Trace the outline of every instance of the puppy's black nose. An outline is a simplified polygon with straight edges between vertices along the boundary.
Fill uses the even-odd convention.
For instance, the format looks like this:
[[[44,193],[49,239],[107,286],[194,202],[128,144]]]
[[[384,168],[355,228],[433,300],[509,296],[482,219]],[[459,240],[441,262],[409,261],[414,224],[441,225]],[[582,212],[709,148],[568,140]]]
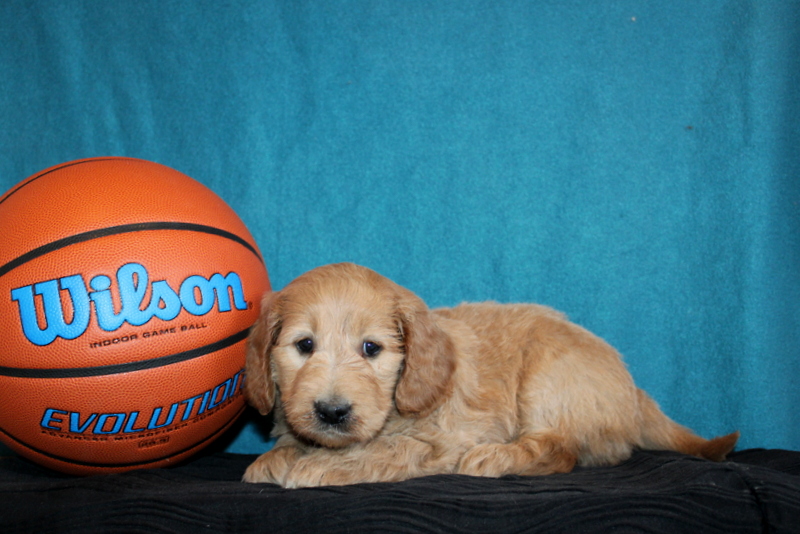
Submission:
[[[324,401],[317,401],[314,405],[315,411],[319,420],[328,425],[340,425],[346,420],[351,410],[351,405],[347,403],[339,401],[334,401],[330,402]]]

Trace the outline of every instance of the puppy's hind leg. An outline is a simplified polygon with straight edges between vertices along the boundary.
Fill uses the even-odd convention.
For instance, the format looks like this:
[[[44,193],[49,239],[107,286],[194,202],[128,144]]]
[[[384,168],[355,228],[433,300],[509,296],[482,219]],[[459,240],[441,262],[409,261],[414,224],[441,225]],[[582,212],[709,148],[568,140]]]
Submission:
[[[457,469],[457,473],[475,476],[498,477],[510,474],[527,475],[541,475],[570,472],[577,462],[578,454],[568,446],[566,440],[554,431],[542,431],[522,435],[510,443],[493,443],[479,445],[467,451],[460,461]]]

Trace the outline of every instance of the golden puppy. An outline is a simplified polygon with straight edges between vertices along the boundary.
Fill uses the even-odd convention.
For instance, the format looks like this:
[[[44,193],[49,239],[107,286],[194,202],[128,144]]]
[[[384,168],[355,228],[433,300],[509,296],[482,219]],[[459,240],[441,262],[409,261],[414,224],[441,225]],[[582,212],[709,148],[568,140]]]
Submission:
[[[249,401],[264,415],[274,408],[276,447],[259,457],[247,470],[243,480],[299,487],[400,480],[442,472],[494,477],[510,474],[533,475],[568,472],[577,464],[590,466],[615,464],[629,457],[633,448],[672,450],[720,461],[734,448],[738,433],[706,441],[669,419],[646,393],[636,387],[616,351],[604,341],[549,308],[537,305],[465,304],[449,309],[429,310],[419,297],[373,271],[349,263],[319,267],[297,278],[281,291],[265,295],[260,318],[250,332],[245,387]]]

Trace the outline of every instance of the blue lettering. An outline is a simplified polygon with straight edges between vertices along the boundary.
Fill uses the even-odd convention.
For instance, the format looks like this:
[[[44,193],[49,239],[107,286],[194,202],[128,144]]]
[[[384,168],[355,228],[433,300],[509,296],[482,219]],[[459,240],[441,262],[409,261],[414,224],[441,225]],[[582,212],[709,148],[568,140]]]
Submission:
[[[90,313],[89,298],[82,277],[78,275],[73,275],[56,280],[41,282],[34,285],[12,289],[10,298],[18,303],[20,319],[23,332],[27,339],[37,345],[42,346],[50,344],[58,337],[66,339],[75,339],[84,333],[89,323]],[[69,323],[65,320],[61,296],[62,290],[66,290],[69,294],[72,305],[72,319]],[[44,312],[45,328],[40,328],[35,303],[35,295],[41,296]]]
[[[80,423],[80,413],[71,412],[69,419],[70,422],[69,427],[69,431],[75,433],[83,433],[97,417],[99,415],[96,413],[91,414],[83,424]]]
[[[177,317],[182,308],[182,302],[178,295],[165,281],[157,281],[152,284],[152,297],[150,305],[146,309],[145,314],[149,321],[151,317],[156,317],[164,321],[170,321]]]
[[[158,407],[154,410],[147,428],[151,430],[153,429],[165,427],[171,425],[174,421],[177,411],[179,403],[172,404],[168,415],[165,420],[162,424],[157,424],[157,423],[162,411],[162,407]]]
[[[208,408],[210,410],[215,408],[227,399],[229,395],[232,379],[229,379],[215,387],[211,395],[211,402]],[[219,394],[221,388],[223,388],[221,394]]]
[[[214,290],[218,301],[218,308],[220,312],[226,312],[231,311],[231,296],[233,297],[234,305],[238,311],[247,309],[247,304],[244,298],[241,279],[237,273],[232,272],[224,277],[218,273],[210,276],[209,283]]]
[[[209,312],[213,306],[215,297],[214,290],[209,281],[201,276],[190,276],[181,284],[180,293],[180,300],[183,304],[185,309],[190,313],[197,316],[202,316]],[[197,300],[198,292],[200,297],[199,302]]]
[[[199,415],[205,412],[207,407],[208,402],[211,391],[206,391],[203,395],[200,407],[198,410],[198,415]]]
[[[91,301],[94,303],[96,315],[100,328],[110,332],[119,329],[123,324],[125,320],[121,313],[116,313],[110,289],[111,285],[111,280],[108,276],[102,275],[97,275],[90,282],[90,286],[93,290],[90,296]]]
[[[116,434],[120,432],[125,421],[127,414],[125,413],[104,413],[99,416],[93,430],[93,434]],[[106,427],[109,419],[113,418],[113,426],[107,431]]]
[[[135,434],[164,428],[190,419],[195,408],[198,410],[194,417],[221,407],[224,402],[238,395],[244,381],[244,370],[242,369],[225,381],[210,389],[181,401],[172,403],[165,415],[166,407],[154,407],[150,413],[149,421],[146,427],[137,428],[140,412],[138,411],[111,413],[90,413],[84,416],[79,412],[50,408],[45,409],[39,426],[48,431],[57,431],[84,434],[90,432],[95,435]],[[179,421],[177,416],[180,406],[184,406],[184,411]]]
[[[133,428],[137,420],[139,415],[139,411],[134,411],[129,414],[123,433],[134,433],[143,432],[146,428]]]
[[[237,384],[240,389],[243,385],[243,379],[240,383],[240,378],[244,377],[243,376],[243,371],[239,371],[232,377],[233,383],[233,385],[231,389],[231,395],[232,397],[237,388]]]
[[[56,417],[56,414],[67,415],[68,413],[67,411],[50,408],[45,410],[41,423],[40,423],[42,427],[53,430],[61,430],[61,426],[54,426],[53,422],[54,423],[63,423],[63,419]]]
[[[147,315],[141,308],[147,289],[149,276],[147,271],[142,265],[134,263],[131,263],[121,266],[117,273],[117,280],[121,304],[120,316],[131,325],[138,326],[145,324],[152,317]]]
[[[119,268],[116,274],[116,284],[119,297],[118,302],[114,302],[111,277],[97,274],[89,282],[90,292],[80,274],[11,289],[11,297],[18,305],[21,326],[25,337],[32,343],[39,346],[51,344],[58,337],[69,340],[82,336],[90,324],[92,307],[98,325],[103,331],[114,332],[127,323],[133,326],[142,326],[154,318],[169,321],[175,319],[183,309],[196,317],[210,313],[216,302],[219,312],[247,309],[241,278],[233,271],[224,276],[216,272],[208,279],[198,275],[189,276],[181,283],[178,292],[164,280],[150,281],[149,273],[142,264],[128,263]],[[72,311],[68,321],[65,315]],[[149,301],[145,301],[149,292]]]
[[[187,404],[183,415],[180,421],[186,421],[190,417],[195,403],[198,399],[202,398],[202,395],[197,395],[181,402],[181,404]]]

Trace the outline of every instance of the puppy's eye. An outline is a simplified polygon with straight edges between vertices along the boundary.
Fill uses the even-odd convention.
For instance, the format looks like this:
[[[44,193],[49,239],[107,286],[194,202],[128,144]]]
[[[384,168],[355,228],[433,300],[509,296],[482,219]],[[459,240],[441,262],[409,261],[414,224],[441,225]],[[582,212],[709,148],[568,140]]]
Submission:
[[[298,351],[302,354],[309,354],[313,352],[314,348],[314,343],[312,339],[308,338],[304,338],[297,342],[295,345]]]
[[[377,356],[381,352],[382,348],[379,344],[369,341],[364,341],[362,348],[362,352],[365,357],[371,358]]]

